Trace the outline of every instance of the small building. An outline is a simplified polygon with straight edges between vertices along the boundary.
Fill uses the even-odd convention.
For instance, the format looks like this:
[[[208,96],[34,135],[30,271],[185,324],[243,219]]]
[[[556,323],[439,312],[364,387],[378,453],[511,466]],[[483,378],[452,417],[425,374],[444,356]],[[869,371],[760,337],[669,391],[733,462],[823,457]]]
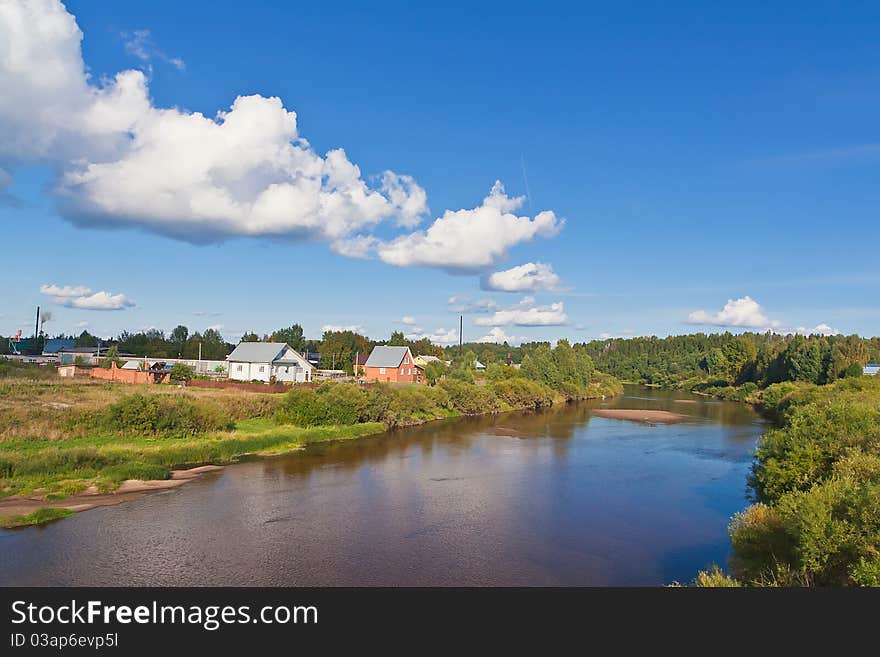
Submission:
[[[438,362],[442,360],[436,356],[430,355],[418,355],[414,357],[414,362],[419,366],[425,368],[430,362]]]
[[[424,368],[416,364],[409,348],[405,346],[375,346],[364,365],[363,379],[384,382],[425,383]]]
[[[76,345],[76,339],[60,338],[50,338],[45,341],[42,352],[42,356],[57,356],[62,349],[73,349]]]
[[[486,370],[486,366],[478,360],[475,360],[474,363],[475,370],[480,371],[484,371]]]
[[[303,383],[312,381],[315,368],[312,363],[285,343],[255,342],[241,342],[227,358],[229,378],[233,380],[250,381]]]
[[[880,372],[880,364],[866,364],[863,369],[863,375],[877,376]]]
[[[362,376],[365,372],[365,366],[370,354],[365,353],[356,353],[354,361],[354,372],[356,377]]]

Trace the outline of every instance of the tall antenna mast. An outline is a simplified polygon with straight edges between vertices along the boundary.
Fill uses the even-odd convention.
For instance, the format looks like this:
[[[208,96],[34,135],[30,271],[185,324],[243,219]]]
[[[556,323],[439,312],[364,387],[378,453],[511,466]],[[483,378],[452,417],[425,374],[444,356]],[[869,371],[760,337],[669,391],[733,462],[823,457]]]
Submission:
[[[35,331],[34,335],[35,341],[39,336],[39,332],[40,310],[40,306],[37,306],[36,312]]]

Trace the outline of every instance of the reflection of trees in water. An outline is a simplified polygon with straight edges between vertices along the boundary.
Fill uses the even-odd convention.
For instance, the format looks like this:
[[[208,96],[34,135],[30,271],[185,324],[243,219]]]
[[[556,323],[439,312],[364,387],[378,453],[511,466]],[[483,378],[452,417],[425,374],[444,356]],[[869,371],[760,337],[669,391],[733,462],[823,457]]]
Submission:
[[[314,444],[302,451],[286,456],[268,459],[263,462],[265,473],[279,472],[288,475],[309,475],[315,470],[329,467],[343,471],[354,471],[366,465],[377,464],[393,458],[408,458],[418,454],[424,462],[431,460],[435,451],[450,452],[461,454],[472,450],[477,441],[491,439],[500,441],[513,439],[526,440],[549,438],[565,441],[562,445],[553,445],[554,452],[561,456],[567,449],[567,441],[574,437],[578,428],[586,425],[591,418],[589,406],[580,402],[537,411],[505,413],[500,415],[471,417],[433,422],[418,426],[391,430],[379,435],[354,440]]]

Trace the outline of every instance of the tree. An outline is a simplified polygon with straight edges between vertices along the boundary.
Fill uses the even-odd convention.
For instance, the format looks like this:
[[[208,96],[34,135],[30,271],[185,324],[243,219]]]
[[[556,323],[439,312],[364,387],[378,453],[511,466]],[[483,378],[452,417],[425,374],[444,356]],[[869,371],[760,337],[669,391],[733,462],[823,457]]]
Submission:
[[[87,331],[83,330],[81,334],[76,338],[75,347],[96,347],[100,344],[98,338],[92,335]]]
[[[121,360],[118,354],[118,349],[116,345],[112,345],[114,346],[109,347],[106,353],[102,362],[102,368],[110,369],[112,363],[115,363],[117,367],[120,367],[122,364]]]
[[[434,385],[438,381],[446,374],[448,368],[445,362],[441,360],[433,361],[428,362],[425,368],[425,376],[426,380],[430,385]]]
[[[325,331],[319,348],[320,356],[320,366],[324,369],[344,369],[349,375],[353,373],[355,353],[368,354],[372,346],[366,337],[351,331]]]
[[[192,379],[195,374],[194,369],[182,363],[173,363],[170,373],[170,379],[173,381],[181,382],[185,383]]]
[[[259,342],[260,340],[259,336],[252,332],[247,332],[241,337],[241,342]]]
[[[270,341],[275,342],[286,343],[295,350],[300,352],[304,350],[305,344],[303,329],[299,324],[295,324],[287,328],[279,329],[273,332],[270,337]]]
[[[388,343],[389,346],[408,346],[407,341],[403,332],[399,331],[395,331],[391,333],[391,338]]]
[[[182,325],[179,325],[171,331],[170,338],[178,354],[182,353],[184,346],[189,335],[189,331],[187,327]]]
[[[826,369],[823,365],[823,346],[818,339],[811,339],[801,335],[796,335],[791,341],[783,354],[783,363],[788,380],[809,382],[818,384],[822,382],[823,376]]]

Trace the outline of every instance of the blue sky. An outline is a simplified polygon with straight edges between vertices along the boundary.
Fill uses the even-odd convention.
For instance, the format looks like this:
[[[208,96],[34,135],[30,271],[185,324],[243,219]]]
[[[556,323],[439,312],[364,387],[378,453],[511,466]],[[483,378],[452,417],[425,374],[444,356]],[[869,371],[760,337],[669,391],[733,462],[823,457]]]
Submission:
[[[877,335],[880,135],[876,124],[880,108],[880,6],[740,3],[730,7],[620,3],[611,8],[572,7],[569,3],[446,3],[433,9],[407,3],[335,4],[332,11],[314,3],[65,3],[73,19],[60,20],[54,0],[11,8],[35,12],[22,24],[0,14],[0,56],[5,35],[21,51],[50,48],[76,78],[76,34],[45,44],[44,15],[82,32],[81,56],[90,78],[46,88],[38,59],[0,68],[0,172],[0,220],[5,234],[0,333],[32,330],[34,305],[52,310],[46,331],[114,334],[124,329],[218,326],[230,342],[247,330],[266,332],[298,322],[315,338],[325,326],[357,326],[376,339],[398,330],[457,341],[458,309],[482,301],[485,312],[465,314],[465,338],[588,339],[609,335],[673,334],[701,330],[808,329]],[[217,217],[192,212],[205,190],[180,183],[167,207],[168,180],[152,180],[156,169],[192,166],[224,169],[222,187],[248,198],[297,172],[265,173],[273,154],[246,166],[251,151],[216,146],[210,136],[174,141],[153,120],[172,107],[184,126],[195,111],[218,123],[239,95],[281,98],[268,114],[232,112],[260,128],[292,111],[310,163],[326,170],[327,152],[340,147],[361,172],[354,184],[374,193],[377,218],[363,205],[299,219],[298,196],[278,199],[266,215],[252,208]],[[94,117],[93,95],[113,92],[117,72],[139,70],[149,108],[108,101],[99,121],[57,116],[78,103]],[[465,209],[453,219],[456,245],[438,248],[429,231],[444,211]],[[84,186],[68,182],[83,174],[86,162],[100,169]],[[483,202],[498,179],[507,190],[501,201]],[[356,236],[366,258],[339,255]],[[539,276],[521,277],[513,268],[540,262]],[[410,178],[389,187],[382,187],[385,170]],[[140,148],[151,149],[153,160],[138,159]],[[392,199],[392,186],[410,205]]]

